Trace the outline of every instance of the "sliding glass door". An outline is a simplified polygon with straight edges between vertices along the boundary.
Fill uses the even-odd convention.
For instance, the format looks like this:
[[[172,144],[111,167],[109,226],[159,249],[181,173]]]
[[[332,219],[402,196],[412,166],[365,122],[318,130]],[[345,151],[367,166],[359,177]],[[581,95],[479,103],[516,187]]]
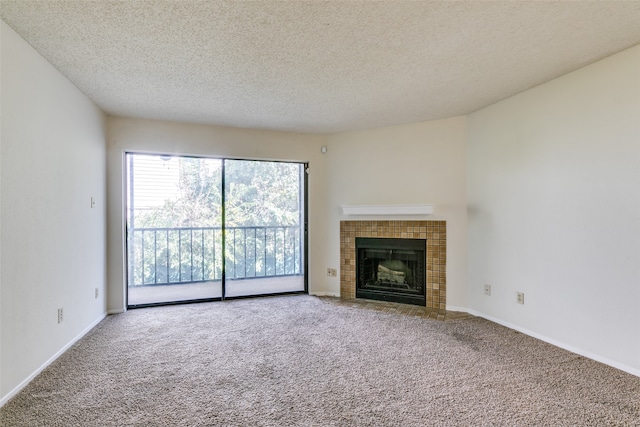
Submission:
[[[225,160],[224,204],[225,208],[225,297],[231,297],[299,291],[305,291],[304,268],[305,255],[304,246],[304,164],[294,163],[238,160]]]
[[[222,293],[222,160],[216,159],[137,154],[127,154],[127,225],[128,305],[133,306],[184,301],[222,298]]]
[[[305,165],[300,163],[236,160],[141,154],[126,154],[127,175],[127,291],[129,307],[299,291],[305,291]]]

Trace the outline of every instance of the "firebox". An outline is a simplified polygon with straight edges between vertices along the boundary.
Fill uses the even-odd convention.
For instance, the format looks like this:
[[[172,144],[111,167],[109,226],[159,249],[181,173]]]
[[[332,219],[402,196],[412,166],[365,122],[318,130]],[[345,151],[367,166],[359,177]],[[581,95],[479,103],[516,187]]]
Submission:
[[[425,306],[426,302],[425,290],[426,284],[426,239],[376,238],[356,238],[356,297],[369,299],[390,301]]]

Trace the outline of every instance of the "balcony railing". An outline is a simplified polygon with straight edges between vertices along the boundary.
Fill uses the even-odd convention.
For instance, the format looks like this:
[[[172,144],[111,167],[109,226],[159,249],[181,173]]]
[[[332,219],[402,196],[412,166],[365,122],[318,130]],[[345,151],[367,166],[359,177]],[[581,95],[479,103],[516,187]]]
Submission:
[[[128,286],[134,286],[181,284],[222,280],[222,227],[185,228],[136,228],[130,231],[128,246],[129,257]],[[299,275],[303,273],[302,241],[299,226],[253,226],[249,227],[226,227],[225,262],[227,280]]]

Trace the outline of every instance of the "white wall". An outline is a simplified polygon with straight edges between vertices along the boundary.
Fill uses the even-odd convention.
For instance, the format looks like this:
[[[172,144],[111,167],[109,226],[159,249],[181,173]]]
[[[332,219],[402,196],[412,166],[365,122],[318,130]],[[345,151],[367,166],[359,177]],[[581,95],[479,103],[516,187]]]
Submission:
[[[110,312],[119,312],[125,309],[124,248],[124,216],[123,212],[124,190],[123,160],[125,151],[180,154],[253,159],[281,160],[309,162],[311,171],[309,178],[309,259],[309,292],[323,291],[325,278],[315,262],[326,250],[326,227],[322,212],[325,201],[325,162],[319,150],[326,138],[321,135],[315,135],[253,130],[146,120],[119,118],[108,119],[108,196],[109,200],[108,225],[108,279],[109,295],[108,308]]]
[[[0,243],[0,397],[0,405],[46,364],[104,316],[105,312],[105,137],[105,118],[95,105],[3,22],[1,22],[1,100],[2,110],[0,144],[0,225],[2,232]],[[57,324],[57,310],[60,306],[64,308],[64,322]],[[96,197],[97,207],[90,209],[90,196]],[[99,290],[100,298],[94,299],[94,288]]]
[[[640,376],[640,45],[630,49],[470,115],[467,170],[469,222],[469,246],[468,289],[470,308],[485,316]],[[516,291],[525,292],[525,305],[516,304]],[[492,285],[492,296],[483,296],[484,283]]]
[[[415,219],[447,220],[447,306],[451,309],[467,307],[466,294],[466,216],[465,167],[466,117],[455,118],[332,135],[328,137],[327,163],[328,167],[327,184],[328,203],[325,208],[325,214],[328,221],[328,252],[324,259],[315,259],[314,262],[326,262],[322,267],[339,267],[339,223],[341,219],[374,219],[359,217],[342,217],[341,205],[394,204],[409,204],[432,203],[435,210],[433,215]],[[329,290],[339,295],[339,277],[332,279]]]

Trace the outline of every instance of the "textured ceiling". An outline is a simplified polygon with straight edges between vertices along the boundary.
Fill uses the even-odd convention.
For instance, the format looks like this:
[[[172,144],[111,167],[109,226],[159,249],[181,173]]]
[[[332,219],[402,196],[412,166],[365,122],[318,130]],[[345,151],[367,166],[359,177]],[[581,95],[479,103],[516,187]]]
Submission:
[[[253,128],[330,133],[442,118],[466,114],[624,49],[640,43],[640,1],[491,1],[379,1],[259,1],[0,1],[0,17],[35,48],[108,114]]]

